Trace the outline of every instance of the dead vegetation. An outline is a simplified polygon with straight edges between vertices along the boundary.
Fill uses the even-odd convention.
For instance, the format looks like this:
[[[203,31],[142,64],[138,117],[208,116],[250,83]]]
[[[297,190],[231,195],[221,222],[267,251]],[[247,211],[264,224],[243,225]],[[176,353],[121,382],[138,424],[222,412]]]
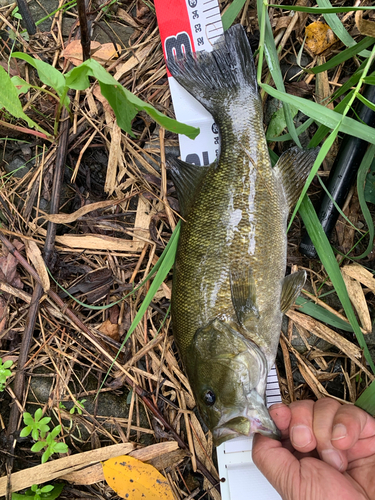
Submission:
[[[178,146],[177,136],[159,127],[143,112],[133,122],[134,138],[121,131],[97,84],[88,90],[70,95],[74,103],[72,120],[62,114],[58,139],[51,144],[25,132],[3,109],[0,119],[8,125],[1,125],[1,230],[2,252],[0,260],[0,358],[14,360],[17,376],[0,396],[1,461],[0,497],[6,493],[6,470],[15,473],[11,483],[16,490],[58,478],[69,481],[61,497],[84,496],[102,498],[114,495],[102,477],[100,462],[116,454],[131,453],[151,462],[166,474],[177,499],[203,498],[208,491],[216,499],[218,481],[211,438],[197,416],[193,396],[174,347],[169,309],[171,294],[171,272],[167,277],[128,341],[121,345],[150,286],[149,280],[130,295],[149,273],[161,255],[179,218],[174,187],[167,178],[164,153]],[[353,403],[374,378],[351,331],[338,330],[298,311],[297,305],[287,315],[289,319],[281,338],[277,365],[283,402],[330,396],[347,403]],[[119,3],[107,18],[102,7],[91,6],[90,20],[107,24],[103,54],[95,46],[93,54],[121,84],[163,113],[174,117],[153,4],[139,0]],[[0,7],[0,29],[14,33],[16,47],[65,71],[79,54],[76,8],[54,14],[49,30],[40,30],[27,41],[20,37],[18,21],[12,14],[16,4]],[[24,410],[32,413],[39,407],[63,427],[63,441],[69,444],[71,456],[39,466],[40,458],[30,452],[30,440],[18,439]],[[305,295],[341,320],[347,321],[335,296],[324,269],[316,262],[302,258],[297,250],[302,233],[298,218],[292,227],[289,250],[289,265],[308,270],[309,280]],[[372,273],[363,267],[373,268],[372,252],[365,262],[343,266],[345,282],[365,335],[371,333],[374,290]],[[296,56],[303,39],[305,26],[315,19],[302,13],[289,14],[270,8],[270,16],[281,53],[280,60],[290,65],[290,55]],[[339,67],[333,74],[312,75],[286,83],[289,92],[323,101],[346,79],[350,68]],[[36,89],[31,89],[21,97],[24,111],[52,134],[57,100]],[[38,76],[31,67],[8,57],[12,40],[2,36],[0,65],[36,85]],[[345,253],[353,247],[356,235],[342,218],[337,225],[337,246]],[[253,35],[258,29],[255,7],[248,0],[239,19]],[[365,227],[353,189],[344,211],[357,227]],[[311,65],[320,64],[341,49],[336,40],[318,55],[312,54]],[[343,16],[352,36],[357,36],[353,14]],[[68,411],[85,398],[81,414]],[[113,40],[119,46],[120,58],[113,48]],[[329,157],[324,168],[330,169]]]

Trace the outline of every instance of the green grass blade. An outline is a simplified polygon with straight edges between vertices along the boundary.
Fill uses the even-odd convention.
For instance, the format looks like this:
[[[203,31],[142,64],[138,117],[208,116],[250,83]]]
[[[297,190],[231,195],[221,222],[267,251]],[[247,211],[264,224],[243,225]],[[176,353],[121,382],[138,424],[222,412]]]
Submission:
[[[222,22],[224,31],[225,31],[231,26],[242,9],[246,2],[246,0],[233,0],[229,7],[226,9],[222,16]]]
[[[346,315],[356,335],[359,346],[363,349],[365,358],[374,373],[375,373],[375,366],[367,346],[353,310],[339,267],[331,246],[322,228],[314,208],[309,198],[305,196],[300,206],[299,211],[312,242],[316,249],[320,259],[333,285],[343,307]]]
[[[309,13],[316,14],[330,14],[343,13],[355,11],[360,10],[371,10],[375,9],[375,7],[368,6],[364,7],[354,7],[356,6],[350,7],[306,7],[297,5],[291,6],[292,5],[287,5],[269,4],[269,7],[281,9],[291,11],[296,11]]]
[[[268,67],[277,89],[283,93],[285,93],[285,88],[280,66],[269,17],[267,12],[266,5],[263,0],[257,0],[257,9],[259,20],[259,25],[261,29],[260,41],[264,40],[264,51]],[[289,133],[290,133],[294,142],[301,148],[301,145],[297,134],[288,102],[285,101],[284,110],[285,118]],[[262,57],[260,57],[258,63],[261,67],[263,62]]]
[[[295,303],[299,306],[298,310],[310,316],[335,328],[350,332],[353,332],[353,329],[350,324],[344,321],[328,310],[308,299],[301,296],[296,299]]]
[[[150,287],[148,292],[141,305],[126,335],[122,345],[123,346],[126,342],[144,315],[154,296],[166,277],[173,265],[175,260],[180,229],[180,221],[173,233],[174,237],[170,246]]]
[[[369,413],[370,415],[375,416],[375,379],[366,389],[362,394],[357,400],[355,403],[355,405],[361,408]]]
[[[344,133],[360,138],[375,145],[375,134],[373,128],[348,117],[340,115],[340,114],[330,109],[309,100],[281,92],[265,84],[261,84],[262,88],[269,94],[291,105],[298,107],[302,112],[311,117],[316,121],[332,129],[333,129],[340,124],[339,130]]]
[[[363,50],[374,44],[375,39],[371,37],[365,37],[365,38],[351,47],[341,51],[339,54],[333,57],[327,62],[317,67],[304,70],[308,73],[316,74],[325,71],[329,70],[335,67],[353,57],[359,53]]]
[[[359,168],[357,179],[357,189],[358,197],[361,209],[367,225],[369,233],[369,240],[367,248],[360,256],[355,257],[355,260],[362,259],[366,257],[373,249],[374,237],[375,233],[373,220],[365,199],[364,190],[366,178],[367,173],[370,167],[375,155],[375,146],[371,145],[367,150]]]
[[[338,16],[335,14],[326,14],[328,13],[322,15],[326,22],[330,27],[335,34],[347,47],[353,47],[356,43],[355,41],[346,30]],[[333,8],[329,0],[317,0],[318,7],[329,8]],[[369,57],[370,53],[364,49],[360,54],[364,57]]]

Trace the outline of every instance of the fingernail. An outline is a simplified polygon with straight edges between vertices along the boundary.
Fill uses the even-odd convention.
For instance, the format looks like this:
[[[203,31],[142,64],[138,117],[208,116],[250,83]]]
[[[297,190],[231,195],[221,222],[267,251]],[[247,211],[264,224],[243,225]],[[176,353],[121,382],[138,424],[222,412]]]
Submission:
[[[328,450],[323,450],[321,453],[321,457],[323,461],[330,465],[339,471],[343,470],[343,463],[340,454],[336,451],[332,449],[326,449]]]
[[[283,403],[276,403],[272,405],[271,405],[269,409],[270,410],[274,410],[279,408],[287,406]]]
[[[333,427],[331,440],[339,440],[345,438],[347,435],[347,430],[345,425],[341,424],[338,424]]]
[[[290,435],[293,446],[295,446],[299,448],[303,448],[305,447],[312,442],[313,438],[313,436],[311,430],[308,426],[302,425],[295,425],[291,430],[291,435]]]

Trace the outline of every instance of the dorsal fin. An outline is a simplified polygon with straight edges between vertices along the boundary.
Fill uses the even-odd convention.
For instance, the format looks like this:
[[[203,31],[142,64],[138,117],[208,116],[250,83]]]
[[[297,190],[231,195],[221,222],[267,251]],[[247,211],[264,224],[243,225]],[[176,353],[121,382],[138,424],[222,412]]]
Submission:
[[[273,170],[275,174],[283,185],[284,191],[288,202],[289,210],[296,204],[301,193],[306,180],[308,176],[319,151],[319,148],[309,149],[311,150],[303,150],[297,147],[292,147],[281,155]]]
[[[172,179],[176,188],[178,198],[180,206],[181,213],[183,217],[187,216],[194,202],[195,198],[203,179],[210,168],[214,168],[216,163],[206,166],[195,166],[197,165],[187,163],[175,157],[168,155],[166,159],[167,166],[171,174]]]

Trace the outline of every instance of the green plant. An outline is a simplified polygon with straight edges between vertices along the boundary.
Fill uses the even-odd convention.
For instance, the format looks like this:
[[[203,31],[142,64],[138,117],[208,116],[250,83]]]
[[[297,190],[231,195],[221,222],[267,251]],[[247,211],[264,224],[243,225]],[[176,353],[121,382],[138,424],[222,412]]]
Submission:
[[[57,95],[47,91],[51,95],[59,101],[58,109],[56,113],[54,128],[54,136],[57,136],[59,120],[63,105],[70,111],[70,100],[68,96],[69,89],[76,90],[84,90],[90,86],[89,76],[95,78],[99,83],[102,95],[107,99],[115,114],[119,126],[125,131],[132,135],[131,122],[139,111],[144,111],[162,126],[171,131],[177,133],[184,134],[193,139],[198,135],[199,129],[181,123],[164,115],[149,104],[143,101],[126,89],[116,80],[95,60],[90,59],[73,69],[65,75],[49,64],[20,52],[15,52],[11,56],[24,60],[36,69],[42,83],[54,89]],[[0,109],[5,108],[13,117],[25,119],[30,127],[37,129],[46,139],[52,140],[51,136],[26,115],[23,111],[18,95],[32,87],[29,83],[17,76],[11,79],[4,69],[0,67],[0,85],[4,90],[0,96]],[[41,91],[46,92],[46,90],[36,87]],[[35,131],[33,135],[38,135]]]
[[[0,360],[0,392],[4,391],[6,384],[7,379],[12,375],[12,373],[10,369],[13,364],[13,361],[9,360],[4,362],[3,364],[2,359],[1,357]]]
[[[57,442],[56,439],[59,434],[60,434],[61,430],[61,425],[57,425],[50,433],[47,434],[46,439],[42,439],[38,441],[32,446],[31,451],[34,452],[39,452],[43,449],[46,448],[42,456],[41,461],[42,464],[48,460],[52,454],[57,453],[65,453],[68,451],[68,447],[65,443]]]
[[[44,464],[53,453],[66,453],[68,450],[68,446],[64,443],[60,443],[55,440],[61,431],[61,425],[57,426],[50,431],[49,423],[51,419],[50,417],[41,418],[43,414],[42,410],[39,408],[35,413],[33,418],[27,411],[23,415],[24,423],[27,424],[25,428],[21,430],[20,435],[22,437],[26,437],[31,433],[32,437],[36,442],[31,449],[32,452],[39,452],[43,449],[46,448],[42,456],[41,462]]]
[[[86,402],[86,399],[82,399],[81,401],[79,400],[77,400],[77,403],[70,409],[69,413],[73,415],[76,412],[76,410],[79,415],[82,415],[82,409],[84,409],[84,404],[82,403]]]
[[[61,483],[62,484],[51,485],[47,485],[40,487],[35,484],[33,485],[22,494],[16,493],[12,493],[12,500],[55,500],[61,493],[65,485]]]

